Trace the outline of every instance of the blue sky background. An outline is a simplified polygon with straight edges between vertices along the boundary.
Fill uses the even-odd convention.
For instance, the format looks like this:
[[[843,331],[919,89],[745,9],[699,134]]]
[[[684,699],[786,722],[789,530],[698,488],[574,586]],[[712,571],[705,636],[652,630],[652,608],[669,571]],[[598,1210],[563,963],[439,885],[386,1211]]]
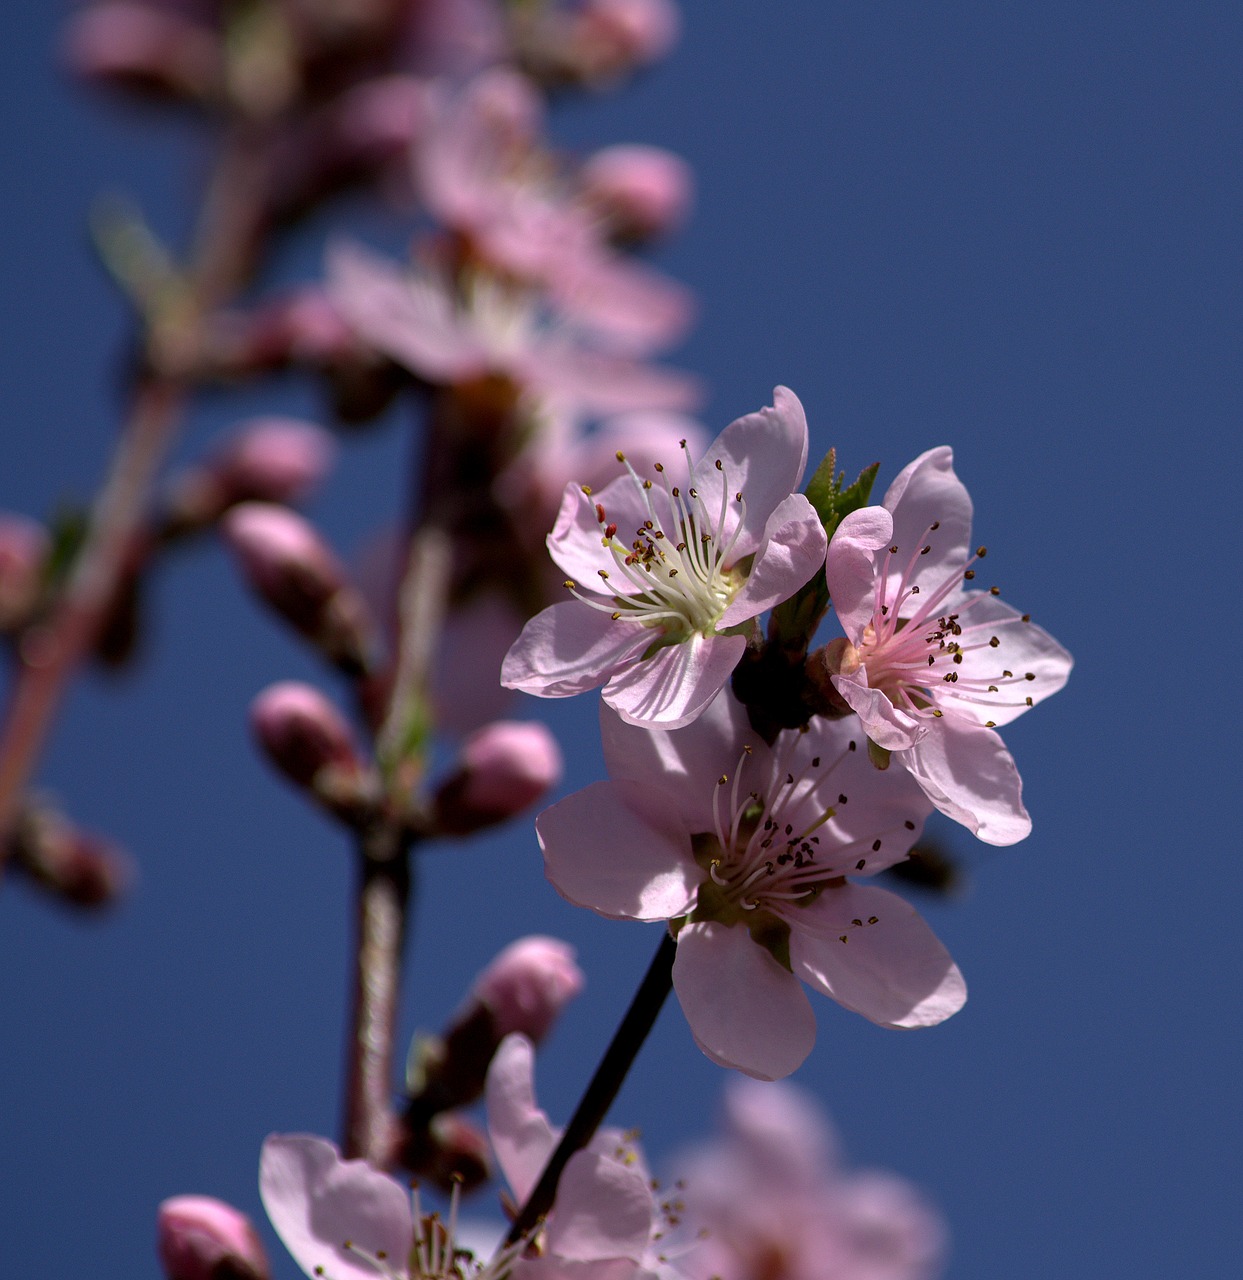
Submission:
[[[701,295],[703,320],[677,359],[708,379],[712,430],[789,384],[807,406],[815,454],[834,444],[848,469],[881,460],[881,486],[925,447],[952,444],[1003,594],[1061,638],[1078,660],[1068,689],[1008,730],[1036,828],[1024,845],[992,851],[942,826],[971,869],[968,891],[925,912],[964,970],[972,993],[964,1012],[932,1032],[888,1033],[819,1000],[819,1044],[797,1078],[826,1100],[852,1159],[914,1178],[950,1219],[954,1280],[1231,1275],[1239,1268],[1240,806],[1237,691],[1240,336],[1243,15],[1236,3],[1051,0],[1036,4],[720,0],[689,6],[678,52],[629,92],[568,107],[555,130],[573,148],[642,140],[678,149],[698,172],[695,219],[659,259]],[[343,841],[255,758],[244,720],[253,695],[273,680],[320,673],[245,596],[219,549],[206,545],[163,565],[154,586],[146,662],[118,680],[90,677],[75,687],[40,776],[77,819],[126,843],[141,868],[133,895],[109,917],[84,922],[13,882],[0,891],[0,1276],[157,1277],[152,1246],[155,1204],[178,1191],[217,1194],[260,1216],[255,1180],[259,1143],[269,1130],[336,1130],[350,870]],[[169,238],[183,232],[205,148],[188,123],[125,110],[65,84],[53,58],[60,4],[4,19],[0,129],[0,389],[4,413],[0,506],[40,515],[96,487],[115,427],[127,316],[85,247],[85,214],[101,191],[130,192]],[[571,909],[545,884],[530,823],[468,849],[425,853],[402,1028],[439,1025],[475,971],[513,935],[552,931],[576,944],[590,984],[540,1058],[541,1098],[564,1119],[655,945],[656,932]],[[698,1054],[674,1003],[665,1012],[614,1112],[659,1158],[707,1128],[722,1073]],[[345,552],[364,544],[378,512],[397,511],[406,439],[397,423],[350,441],[314,514]],[[183,452],[196,453],[222,424],[263,407],[314,413],[311,393],[291,387],[209,401],[194,415]],[[593,698],[544,706],[567,751],[569,790],[600,776]],[[279,276],[316,273],[326,219],[281,252]],[[336,211],[374,244],[398,246],[402,222],[357,208]]]

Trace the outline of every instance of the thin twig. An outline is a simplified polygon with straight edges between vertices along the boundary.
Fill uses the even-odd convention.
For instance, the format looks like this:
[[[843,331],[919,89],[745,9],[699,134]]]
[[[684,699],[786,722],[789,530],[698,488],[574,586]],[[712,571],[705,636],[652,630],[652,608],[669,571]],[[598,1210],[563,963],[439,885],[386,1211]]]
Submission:
[[[590,1141],[603,1120],[672,988],[672,969],[677,947],[674,938],[666,931],[651,963],[558,1145],[545,1167],[537,1184],[512,1224],[505,1243],[514,1244],[530,1232],[552,1207],[561,1175],[570,1158]]]

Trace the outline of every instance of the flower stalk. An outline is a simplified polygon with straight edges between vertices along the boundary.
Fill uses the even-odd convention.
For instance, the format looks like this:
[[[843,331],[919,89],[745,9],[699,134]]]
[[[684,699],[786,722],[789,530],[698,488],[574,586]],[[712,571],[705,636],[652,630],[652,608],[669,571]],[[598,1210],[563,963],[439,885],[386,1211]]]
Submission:
[[[665,931],[651,963],[562,1136],[533,1190],[510,1227],[505,1244],[512,1244],[523,1238],[548,1212],[554,1201],[561,1175],[571,1157],[589,1142],[602,1122],[672,988],[672,973],[676,947],[673,937]]]

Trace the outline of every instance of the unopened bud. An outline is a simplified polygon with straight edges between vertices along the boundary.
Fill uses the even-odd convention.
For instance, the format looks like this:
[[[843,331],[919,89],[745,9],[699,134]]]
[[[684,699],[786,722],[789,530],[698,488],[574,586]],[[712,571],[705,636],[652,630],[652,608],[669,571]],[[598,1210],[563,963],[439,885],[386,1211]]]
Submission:
[[[345,569],[307,520],[284,507],[249,501],[232,509],[220,526],[250,585],[290,624],[319,647],[332,662],[351,675],[366,672],[375,629],[363,597],[348,580]]]
[[[645,241],[667,233],[684,219],[691,202],[692,180],[690,167],[678,156],[662,148],[638,145],[617,145],[598,151],[585,162],[579,174],[585,198],[603,214],[614,235],[629,241]]]
[[[211,97],[220,83],[222,71],[221,45],[215,33],[182,15],[146,4],[110,0],[82,11],[73,18],[68,28],[65,55],[71,70],[86,78],[144,95],[177,100],[203,100]]]
[[[448,1110],[470,1104],[481,1095],[493,1055],[505,1035],[518,1030],[537,1042],[545,1037],[567,1003],[581,991],[585,978],[575,962],[573,948],[556,938],[532,935],[508,945],[478,976],[441,1038],[419,1037],[412,1044],[407,1067],[407,1085],[412,1098],[404,1119],[408,1140],[416,1148],[433,1117]]]
[[[187,470],[171,484],[161,531],[164,537],[176,536],[204,528],[219,519],[227,509],[246,501],[293,504],[309,495],[331,467],[336,452],[332,434],[315,423],[276,417],[256,419],[241,426],[204,462]]]
[[[270,686],[255,699],[250,714],[252,729],[259,744],[279,770],[300,786],[314,788],[334,777],[356,777],[364,771],[352,731],[343,716],[327,698],[311,686],[291,681]]]
[[[256,500],[279,503],[294,503],[308,496],[327,474],[335,458],[336,448],[333,437],[325,428],[313,423],[287,418],[263,418],[246,423],[221,449],[215,462],[233,501]]]
[[[167,1199],[159,1206],[157,1222],[157,1251],[168,1280],[268,1280],[269,1265],[258,1234],[247,1216],[224,1202],[205,1196],[185,1195]]]
[[[15,514],[1,513],[0,518],[0,631],[8,630],[21,625],[29,616],[37,602],[43,585],[44,568],[50,548],[50,542],[46,529],[36,522]]]
[[[442,784],[435,797],[434,808],[438,830],[448,834],[466,834],[513,817],[535,803],[560,781],[563,765],[560,749],[550,731],[540,722],[497,721],[481,728],[465,740],[455,772]]]
[[[484,1006],[492,1014],[498,1040],[513,1032],[521,1032],[536,1044],[545,1037],[568,1002],[581,992],[585,979],[575,960],[575,950],[568,944],[553,937],[534,935],[515,941],[501,951],[476,979],[466,1005],[459,1017],[468,1017],[473,1006]]]
[[[132,864],[120,849],[99,835],[79,828],[57,811],[39,802],[27,806],[19,815],[8,839],[7,851],[11,867],[74,907],[93,908],[109,905],[119,897],[132,877]]]
[[[670,0],[587,0],[580,8],[574,55],[586,79],[608,78],[654,62],[666,54],[676,41],[680,27],[678,11]]]

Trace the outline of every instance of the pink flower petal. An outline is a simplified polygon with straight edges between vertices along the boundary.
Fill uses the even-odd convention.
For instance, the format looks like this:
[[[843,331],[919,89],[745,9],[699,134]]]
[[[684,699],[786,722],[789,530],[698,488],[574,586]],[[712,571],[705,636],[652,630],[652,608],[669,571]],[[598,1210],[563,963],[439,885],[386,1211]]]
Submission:
[[[877,1024],[898,1029],[936,1025],[958,1010],[966,1000],[966,987],[957,966],[917,912],[899,897],[877,887],[849,884],[825,889],[809,907],[791,911],[790,955],[795,972],[811,985]]]
[[[1021,800],[1022,783],[1013,760],[997,732],[947,714],[935,722],[930,732],[914,747],[894,757],[916,778],[938,810],[969,828],[985,843],[1002,846],[1019,842],[1031,832],[1031,820]]]
[[[800,983],[741,927],[707,922],[686,924],[679,934],[673,973],[674,987],[696,1042],[711,1060],[760,1079],[778,1079],[791,1073],[805,1060],[815,1040],[815,1017]]]
[[[375,1170],[363,1160],[343,1160],[333,1144],[314,1136],[293,1134],[268,1136],[263,1145],[260,1166],[260,1195],[273,1226],[292,1256],[307,1275],[328,1274],[335,1280],[375,1280],[376,1269],[344,1246],[346,1240],[369,1254],[404,1260],[411,1248],[414,1226],[409,1195],[395,1180]]]
[[[803,494],[791,494],[778,504],[764,527],[757,556],[745,583],[718,622],[718,629],[728,628],[755,616],[791,597],[820,570],[825,560],[826,541],[822,523]]]
[[[801,402],[790,389],[780,386],[774,390],[774,405],[734,420],[720,434],[694,469],[693,483],[711,504],[719,500],[724,475],[730,500],[735,492],[745,493],[746,512],[732,558],[736,560],[758,549],[765,525],[778,505],[798,488],[807,463],[808,430]],[[727,501],[726,542],[739,523],[737,503]]]
[[[624,788],[632,807],[675,829],[679,827],[688,835],[710,830],[714,827],[713,796],[715,778],[735,772],[745,743],[757,753],[768,753],[768,747],[751,728],[744,707],[724,689],[692,723],[673,731],[651,732],[627,722],[604,703],[601,707],[600,720],[605,761],[610,777]],[[655,806],[645,798],[655,793],[673,798]]]
[[[961,620],[974,636],[987,633],[1000,642],[996,648],[982,645],[966,651],[960,675],[963,680],[996,681],[1000,667],[1011,670],[1019,682],[1000,681],[997,694],[981,692],[969,699],[965,696],[953,700],[953,715],[973,719],[982,724],[990,720],[996,725],[1008,724],[1029,708],[1026,698],[1034,705],[1064,687],[1074,661],[1063,647],[1039,626],[1022,620],[1022,615],[1004,601],[985,592],[975,591],[965,594],[970,607],[962,608]]]
[[[965,565],[970,554],[972,504],[966,489],[953,471],[953,456],[950,447],[941,446],[923,453],[900,472],[886,492],[883,504],[894,516],[892,541],[900,550],[897,560],[903,564],[924,545],[932,545],[932,551],[918,560],[911,581],[920,584],[940,582],[947,568]],[[934,538],[928,532],[933,522],[940,522]]]
[[[746,648],[746,640],[740,636],[703,636],[697,634],[680,643],[666,646],[650,657],[613,675],[604,689],[603,698],[625,721],[671,731],[688,724],[698,716],[726,684]]]
[[[926,723],[895,707],[882,691],[870,688],[866,683],[866,668],[862,668],[850,675],[837,675],[832,677],[832,683],[844,700],[859,717],[865,734],[885,750],[905,750],[916,744],[928,731]]]
[[[873,615],[878,567],[876,553],[893,543],[893,523],[891,514],[884,507],[866,507],[844,516],[835,531],[827,549],[826,564],[826,579],[835,612],[846,635],[854,644],[858,644]]]
[[[329,247],[327,258],[328,287],[331,298],[365,343],[428,380],[450,382],[486,370],[490,363],[480,343],[460,324],[449,296],[437,289],[429,278],[419,277],[355,244],[339,243]]]
[[[690,855],[689,840],[667,826],[650,824],[628,804],[620,785],[608,781],[593,783],[542,812],[535,823],[549,881],[567,900],[613,918],[665,920],[683,915],[692,907],[703,873]]]
[[[619,620],[576,599],[548,607],[528,621],[501,665],[501,685],[546,697],[566,697],[601,685],[620,665],[637,658],[651,641],[653,633],[642,625]]]
[[[558,1191],[547,1234],[547,1250],[553,1255],[571,1262],[588,1262],[621,1258],[638,1261],[646,1252],[652,1227],[652,1193],[644,1173],[613,1158],[590,1151],[578,1151],[567,1163]]]
[[[561,1135],[535,1101],[533,1075],[534,1050],[530,1040],[519,1034],[511,1034],[503,1039],[489,1066],[486,1085],[486,1104],[489,1135],[497,1160],[517,1202],[522,1203],[529,1197]]]

